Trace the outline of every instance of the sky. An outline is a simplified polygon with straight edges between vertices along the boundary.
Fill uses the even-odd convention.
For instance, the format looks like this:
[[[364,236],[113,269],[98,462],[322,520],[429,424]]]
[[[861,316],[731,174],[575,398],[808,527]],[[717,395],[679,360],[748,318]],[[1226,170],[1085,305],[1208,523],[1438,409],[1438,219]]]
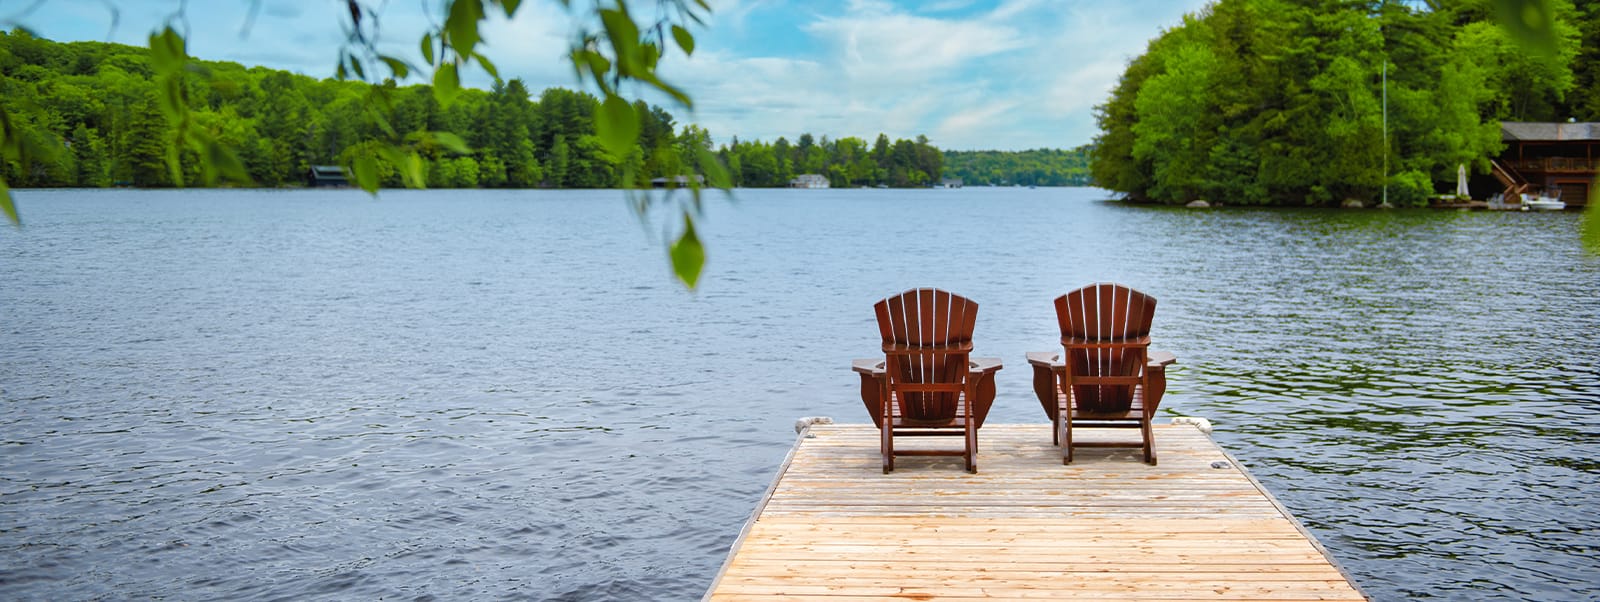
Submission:
[[[1144,51],[1149,40],[1207,3],[1203,0],[715,0],[705,27],[692,28],[698,42],[691,58],[673,52],[660,66],[663,79],[688,91],[695,102],[692,112],[660,96],[644,97],[675,115],[679,123],[696,123],[708,129],[715,141],[796,139],[802,134],[873,139],[881,132],[893,139],[924,136],[944,150],[1014,150],[1073,147],[1091,142],[1097,132],[1092,107],[1105,101],[1128,61]],[[24,26],[41,36],[60,41],[91,40],[144,45],[150,32],[171,21],[188,33],[191,56],[282,69],[320,78],[332,76],[347,17],[341,0],[0,0],[0,27]],[[566,57],[575,17],[557,0],[526,0],[513,20],[495,18],[483,28],[487,51],[503,78],[520,77],[534,93],[548,87],[581,88]],[[439,0],[368,0],[380,13],[380,47],[421,65],[418,40],[430,23],[442,20]],[[463,75],[465,85],[488,89],[493,78],[474,68]],[[633,0],[636,18],[655,9],[656,0]]]

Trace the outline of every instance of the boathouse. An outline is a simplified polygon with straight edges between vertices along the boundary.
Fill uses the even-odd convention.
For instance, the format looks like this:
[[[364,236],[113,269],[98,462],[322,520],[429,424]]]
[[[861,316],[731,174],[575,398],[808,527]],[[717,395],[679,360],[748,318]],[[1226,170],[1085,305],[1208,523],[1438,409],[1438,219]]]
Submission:
[[[1503,122],[1502,137],[1507,146],[1500,156],[1490,162],[1493,175],[1502,187],[1502,192],[1509,198],[1517,194],[1544,192],[1553,196],[1558,189],[1561,199],[1570,207],[1586,205],[1600,167],[1600,123]]]
[[[794,188],[821,189],[829,188],[829,181],[825,176],[817,174],[803,174],[796,177],[790,181],[789,187]]]
[[[308,170],[306,176],[306,186],[311,187],[340,187],[349,186],[349,182],[341,167],[336,165],[313,165]]]
[[[670,178],[666,177],[658,177],[651,180],[651,184],[652,188],[689,188],[691,185],[691,177],[687,175],[678,175]],[[705,182],[703,175],[695,174],[692,179],[694,187],[700,187],[704,186]]]

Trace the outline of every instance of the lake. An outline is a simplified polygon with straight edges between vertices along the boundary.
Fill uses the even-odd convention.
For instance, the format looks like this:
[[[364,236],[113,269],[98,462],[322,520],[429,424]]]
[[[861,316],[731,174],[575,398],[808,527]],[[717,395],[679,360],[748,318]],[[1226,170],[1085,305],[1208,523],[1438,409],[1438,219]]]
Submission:
[[[793,443],[792,421],[804,415],[867,422],[849,360],[879,353],[871,304],[910,287],[939,286],[979,302],[976,353],[1005,359],[991,422],[1047,422],[1032,394],[1024,352],[1056,348],[1052,298],[1092,281],[1118,281],[1158,297],[1154,345],[1179,355],[1162,413],[1210,418],[1218,442],[1252,470],[1375,599],[1594,599],[1600,553],[1600,259],[1579,249],[1577,213],[1151,208],[1104,202],[1100,189],[966,189],[950,190],[739,190],[731,202],[713,194],[699,227],[710,253],[701,289],[688,293],[671,278],[663,241],[675,204],[638,219],[617,191],[387,191],[376,200],[358,191],[16,191],[26,228],[0,231],[0,599],[168,598],[173,599],[698,599]]]

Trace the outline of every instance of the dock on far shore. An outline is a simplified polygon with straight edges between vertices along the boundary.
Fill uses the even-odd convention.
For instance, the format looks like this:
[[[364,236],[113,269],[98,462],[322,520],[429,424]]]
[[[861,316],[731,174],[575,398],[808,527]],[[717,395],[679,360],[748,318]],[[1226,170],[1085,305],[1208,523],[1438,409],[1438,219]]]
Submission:
[[[1156,425],[1158,467],[1139,462],[1137,449],[1076,449],[1074,464],[1064,466],[1047,424],[985,425],[979,434],[978,474],[964,472],[961,458],[901,457],[890,475],[882,472],[877,428],[863,425],[812,425],[809,437],[800,438],[706,594],[708,601],[803,599],[861,600],[1064,599],[1257,600],[1362,600],[1367,599],[1308,532],[1207,435],[1190,425]],[[1124,429],[1077,429],[1079,439],[1129,437]],[[897,437],[896,447],[951,445],[949,439]]]

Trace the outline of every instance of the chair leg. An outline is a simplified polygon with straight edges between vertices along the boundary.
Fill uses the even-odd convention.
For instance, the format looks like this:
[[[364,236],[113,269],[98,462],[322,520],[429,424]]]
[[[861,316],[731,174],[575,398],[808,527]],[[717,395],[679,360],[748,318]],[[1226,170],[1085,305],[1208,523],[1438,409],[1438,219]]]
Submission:
[[[977,473],[975,458],[977,451],[977,428],[975,424],[973,402],[976,396],[976,383],[969,378],[962,403],[964,425],[966,470],[970,473]]]
[[[1063,427],[1062,431],[1063,435],[1063,465],[1070,464],[1073,459],[1073,454],[1072,445],[1073,441],[1072,432],[1072,421],[1070,415],[1063,417]],[[1062,410],[1065,412],[1071,410]]]
[[[888,474],[894,470],[893,430],[892,425],[888,424],[886,420],[881,432],[880,450],[882,455],[883,473]]]
[[[977,471],[975,460],[977,441],[975,429],[969,424],[966,430],[966,451],[965,455],[966,465],[966,470],[970,473],[976,473]]]
[[[1061,445],[1061,418],[1059,409],[1052,421],[1052,445],[1057,446]]]
[[[1141,421],[1141,430],[1143,438],[1144,448],[1144,462],[1153,466],[1157,465],[1157,459],[1155,453],[1151,419],[1147,418]]]
[[[880,396],[882,416],[880,438],[880,452],[882,456],[883,473],[888,474],[894,470],[893,421],[892,411],[893,407],[892,393],[887,384],[886,378]]]

